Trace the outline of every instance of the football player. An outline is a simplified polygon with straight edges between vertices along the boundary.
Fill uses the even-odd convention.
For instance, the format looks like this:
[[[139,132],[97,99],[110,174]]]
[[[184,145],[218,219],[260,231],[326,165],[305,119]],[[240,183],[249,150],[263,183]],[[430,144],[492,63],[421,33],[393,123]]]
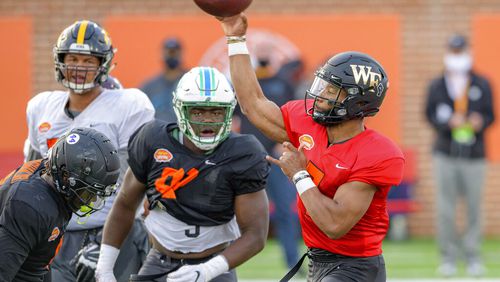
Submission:
[[[112,143],[105,135],[93,129],[83,128],[75,128],[59,138],[46,159],[27,162],[0,181],[0,281],[41,281],[63,241],[63,236],[72,213],[78,216],[84,216],[95,212],[103,208],[106,198],[114,192],[116,183],[118,179],[120,165],[117,152]]]
[[[357,52],[343,52],[332,57],[316,72],[314,80],[304,100],[291,101],[280,108],[265,97],[258,83],[251,65],[246,42],[247,18],[240,14],[233,17],[220,18],[227,40],[231,75],[241,108],[251,122],[270,138],[283,144],[285,152],[277,159],[268,156],[269,161],[278,165],[296,186],[299,195],[298,208],[305,244],[309,248],[310,268],[307,281],[385,281],[386,275],[381,246],[389,224],[386,204],[388,192],[391,186],[399,184],[403,174],[404,159],[400,149],[390,140],[379,133],[366,127],[363,118],[375,115],[379,110],[387,91],[388,79],[383,67],[370,56]],[[292,270],[283,281],[294,275]]]
[[[136,209],[146,193],[149,202],[150,212],[144,222],[154,243],[138,276],[132,276],[130,281],[166,281],[170,282],[215,281],[237,281],[234,268],[258,253],[264,246],[268,229],[268,200],[264,190],[270,165],[265,159],[265,150],[254,136],[231,133],[232,116],[236,101],[231,85],[218,70],[208,67],[195,67],[182,77],[173,95],[173,101],[177,122],[169,124],[158,120],[145,124],[132,137],[129,143],[129,165],[124,182],[105,224],[103,242],[97,268],[96,278],[100,282],[115,281],[112,270],[121,245],[131,226]]]
[[[154,110],[147,96],[138,89],[105,89],[101,85],[107,80],[115,50],[109,35],[100,25],[90,21],[82,20],[74,23],[62,31],[53,50],[55,67],[55,77],[68,91],[49,91],[38,94],[29,101],[27,109],[27,117],[29,129],[29,147],[28,160],[45,157],[49,149],[63,133],[74,127],[88,127],[96,129],[106,134],[117,149],[121,165],[120,183],[127,166],[127,146],[130,136],[138,127],[154,118]],[[52,277],[54,281],[75,281],[74,266],[69,263],[84,245],[101,230],[114,198],[111,198],[103,209],[86,218],[73,217],[68,226],[64,242],[52,266]],[[129,253],[124,253],[115,270],[127,280],[130,273],[136,273],[147,251],[147,236],[141,234],[141,237],[129,239]],[[141,228],[139,221],[136,228]]]

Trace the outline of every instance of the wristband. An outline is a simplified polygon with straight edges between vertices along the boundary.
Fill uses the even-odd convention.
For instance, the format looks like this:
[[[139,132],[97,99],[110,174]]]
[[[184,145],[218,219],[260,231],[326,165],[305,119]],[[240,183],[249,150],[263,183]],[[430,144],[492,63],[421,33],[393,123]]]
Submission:
[[[292,180],[293,184],[296,185],[298,181],[299,181],[305,178],[310,177],[310,175],[306,170],[303,170],[299,171],[293,175]]]
[[[295,185],[300,197],[305,191],[306,191],[312,188],[316,187],[316,185],[310,177],[306,177],[298,181]]]
[[[246,42],[246,36],[244,35],[242,36],[226,36],[227,44],[231,44],[241,42]]]
[[[217,255],[217,256],[202,264],[205,271],[205,278],[208,282],[209,281],[225,272],[229,271],[229,265],[227,261],[223,255]]]
[[[100,250],[99,258],[97,264],[96,268],[96,272],[102,272],[100,273],[108,272],[112,272],[116,261],[120,251],[119,249],[110,245],[104,244],[102,244]]]
[[[239,54],[248,55],[249,53],[248,49],[245,42],[235,42],[237,43],[232,43],[227,45],[228,47],[228,56],[239,55]]]

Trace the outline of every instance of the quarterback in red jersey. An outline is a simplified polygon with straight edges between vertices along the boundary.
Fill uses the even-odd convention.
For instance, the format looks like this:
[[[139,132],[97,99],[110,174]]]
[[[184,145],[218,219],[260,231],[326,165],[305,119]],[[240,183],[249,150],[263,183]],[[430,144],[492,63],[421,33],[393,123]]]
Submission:
[[[386,281],[385,263],[382,254],[382,241],[387,232],[389,222],[386,205],[388,191],[391,186],[399,184],[403,175],[404,157],[400,150],[392,141],[364,125],[364,117],[375,115],[379,110],[388,88],[388,78],[382,66],[370,56],[357,52],[340,53],[329,59],[315,74],[315,79],[304,100],[291,101],[280,108],[264,96],[253,71],[245,37],[247,26],[246,16],[240,15],[220,19],[227,39],[232,81],[242,110],[253,124],[270,138],[283,143],[284,152],[279,159],[267,157],[270,162],[277,164],[294,183],[299,195],[298,206],[303,235],[310,259],[308,281]],[[294,274],[292,270],[282,281],[286,281]]]

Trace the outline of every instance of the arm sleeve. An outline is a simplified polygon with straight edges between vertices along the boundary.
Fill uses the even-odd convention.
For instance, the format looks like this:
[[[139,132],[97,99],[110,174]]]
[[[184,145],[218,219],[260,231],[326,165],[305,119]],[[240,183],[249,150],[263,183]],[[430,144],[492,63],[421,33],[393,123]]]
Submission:
[[[40,238],[47,232],[44,230],[40,230],[40,225],[41,219],[39,213],[35,211],[32,207],[22,202],[16,200],[8,202],[0,218],[0,255],[0,281],[12,281],[28,255],[33,248],[40,242]]]

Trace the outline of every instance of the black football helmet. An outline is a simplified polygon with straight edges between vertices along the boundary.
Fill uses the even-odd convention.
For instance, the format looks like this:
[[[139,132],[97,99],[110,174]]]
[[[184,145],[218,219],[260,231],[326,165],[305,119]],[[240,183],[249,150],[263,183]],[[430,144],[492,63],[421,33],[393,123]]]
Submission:
[[[53,50],[55,67],[55,74],[56,80],[62,84],[63,86],[72,90],[76,93],[82,93],[93,88],[98,85],[102,84],[107,78],[109,72],[112,66],[112,60],[114,56],[115,50],[107,33],[101,26],[91,21],[83,20],[76,22],[67,28],[61,33]],[[73,70],[85,72],[85,78],[89,72],[96,72],[94,81],[90,83],[82,83],[80,84],[69,81],[67,76],[69,66],[64,63],[64,56],[69,53],[91,55],[97,57],[100,61],[100,66],[96,69],[91,69],[79,66],[73,66]]]
[[[379,110],[388,88],[388,78],[382,66],[375,59],[363,53],[350,51],[337,54],[328,60],[326,64],[319,69],[315,74],[315,79],[310,89],[306,92],[305,101],[306,113],[311,116],[318,123],[325,125],[330,125],[353,119],[369,116],[374,116]],[[321,94],[328,88],[337,90],[336,98],[332,99],[326,98]],[[317,106],[318,101],[326,101],[330,107],[328,111],[320,111]],[[341,91],[345,91],[346,97],[340,101],[340,97]],[[313,103],[310,99],[314,99]]]
[[[116,185],[119,175],[120,163],[118,157],[117,151],[105,135],[91,128],[76,128],[71,130],[60,138],[49,151],[48,158],[48,165],[57,190],[66,198],[69,207],[77,216],[83,217],[103,208],[105,202],[105,198],[110,196],[116,191]]]

